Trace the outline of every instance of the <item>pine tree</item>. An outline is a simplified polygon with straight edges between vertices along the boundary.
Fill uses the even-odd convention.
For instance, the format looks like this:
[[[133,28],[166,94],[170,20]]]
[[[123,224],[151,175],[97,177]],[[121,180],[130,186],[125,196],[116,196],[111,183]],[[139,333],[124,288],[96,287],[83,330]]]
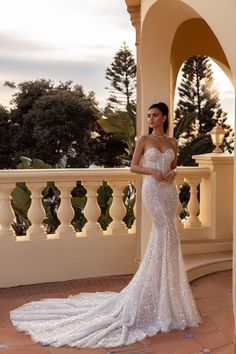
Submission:
[[[116,109],[125,110],[129,111],[134,104],[135,107],[134,97],[135,99],[136,81],[136,66],[135,61],[133,55],[131,51],[125,43],[125,41],[121,47],[115,55],[111,64],[106,70],[106,79],[110,81],[111,88],[109,90],[111,94],[108,100],[109,106],[113,107],[116,106]]]
[[[218,122],[223,127],[226,133],[222,150],[232,152],[233,137],[232,128],[226,123],[227,117],[227,113],[223,112],[219,98],[218,93],[214,87],[214,83],[213,74],[209,58],[205,56],[194,56],[185,61],[182,70],[182,80],[178,90],[180,98],[175,111],[175,123],[174,135],[179,141],[180,145],[179,152],[178,165],[194,165],[195,161],[191,158],[193,154],[202,154],[212,152],[214,148],[210,137],[209,132]]]
[[[136,94],[136,67],[134,58],[132,53],[124,41],[123,45],[115,55],[111,64],[106,70],[106,74],[105,75],[106,79],[110,81],[110,90],[111,95],[108,99],[108,103],[103,112],[103,117],[97,121],[98,123],[104,131],[110,134],[114,137],[127,145],[126,154],[120,156],[124,165],[129,165],[132,157],[135,143],[136,109],[135,92]]]

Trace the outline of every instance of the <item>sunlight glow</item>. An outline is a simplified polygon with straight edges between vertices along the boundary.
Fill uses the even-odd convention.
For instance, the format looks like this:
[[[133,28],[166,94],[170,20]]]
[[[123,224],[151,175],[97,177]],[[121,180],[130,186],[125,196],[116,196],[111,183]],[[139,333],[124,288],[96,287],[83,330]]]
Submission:
[[[225,111],[228,115],[227,123],[231,125],[234,130],[235,126],[235,97],[233,85],[228,77],[220,67],[213,60],[209,60],[212,66],[214,81],[214,86],[218,92],[223,111]],[[176,106],[179,98],[177,89],[181,81],[181,68],[178,75],[175,96],[175,106]]]

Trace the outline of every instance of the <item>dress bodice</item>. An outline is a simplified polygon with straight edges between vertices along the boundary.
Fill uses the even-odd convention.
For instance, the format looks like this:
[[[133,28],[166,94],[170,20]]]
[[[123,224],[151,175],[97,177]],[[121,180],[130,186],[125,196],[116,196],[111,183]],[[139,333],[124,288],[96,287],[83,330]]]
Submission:
[[[143,156],[144,166],[150,168],[157,169],[163,173],[166,173],[170,171],[171,167],[171,162],[174,160],[175,156],[174,152],[172,148],[169,148],[162,152],[158,149],[155,147],[150,147],[144,152]]]

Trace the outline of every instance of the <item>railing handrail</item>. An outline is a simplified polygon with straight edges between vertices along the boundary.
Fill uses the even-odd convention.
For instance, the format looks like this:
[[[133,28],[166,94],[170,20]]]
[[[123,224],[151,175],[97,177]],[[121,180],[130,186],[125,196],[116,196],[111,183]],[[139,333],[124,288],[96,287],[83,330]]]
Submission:
[[[210,175],[211,171],[209,167],[188,166],[180,166],[178,167],[177,168],[177,178],[183,178],[190,177],[188,178],[195,177],[199,177],[206,178]]]
[[[76,180],[85,179],[89,181],[100,180],[125,180],[129,179],[134,180],[136,179],[136,174],[131,172],[129,167],[117,168],[100,168],[79,168],[49,169],[22,169],[0,170],[0,183],[15,182],[23,182],[54,181],[62,178],[63,180],[68,181]],[[178,177],[186,177],[187,174],[189,178],[190,177],[194,177],[200,176],[205,178],[209,176],[210,172],[210,168],[206,167],[198,167],[181,166],[177,167]]]
[[[58,181],[56,180],[62,179],[65,181],[88,180],[86,181],[107,180],[114,180],[125,181],[130,180],[134,181],[136,178],[136,174],[132,173],[128,167],[122,168],[76,168],[54,169],[26,169],[4,170],[0,170],[0,183],[19,182]]]

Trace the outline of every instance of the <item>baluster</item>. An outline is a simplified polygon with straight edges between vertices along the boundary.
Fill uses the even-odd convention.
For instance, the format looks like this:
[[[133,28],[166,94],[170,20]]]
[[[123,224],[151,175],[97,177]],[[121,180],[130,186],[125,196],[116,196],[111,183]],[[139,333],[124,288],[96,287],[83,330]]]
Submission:
[[[83,212],[87,220],[87,222],[84,227],[83,232],[88,236],[99,236],[103,234],[103,232],[100,225],[97,221],[100,216],[101,212],[101,210],[97,202],[97,191],[100,185],[97,181],[85,181],[87,182],[83,182],[83,186],[86,188],[87,192],[87,202]]]
[[[11,205],[11,195],[10,197],[11,192],[15,187],[15,183],[1,183],[0,186],[0,197],[1,195],[0,202],[0,241],[12,241],[16,240],[16,236],[14,231],[11,225],[14,219],[15,215]]]
[[[76,183],[77,182],[69,181],[59,181],[61,182],[56,182],[56,185],[60,191],[60,198],[61,200],[60,205],[57,212],[57,215],[61,223],[58,227],[55,233],[58,238],[74,238],[76,237],[76,233],[72,225],[71,226],[71,222],[74,216],[74,209],[72,208],[71,201],[71,190],[75,187]]]
[[[175,219],[176,225],[179,230],[183,229],[183,223],[182,223],[180,218],[179,215],[182,210],[182,205],[180,201],[180,198],[178,198],[178,202],[177,207]],[[180,192],[180,188],[183,183],[183,178],[180,178],[176,177],[176,184],[178,189],[178,193]]]
[[[201,225],[201,223],[198,216],[199,210],[199,204],[197,196],[197,188],[201,181],[201,179],[197,178],[186,178],[186,180],[190,187],[190,199],[187,207],[190,215],[185,224],[185,227],[200,227]]]
[[[42,190],[46,187],[46,183],[44,182],[28,182],[27,185],[31,192],[31,203],[30,207],[28,211],[28,217],[31,223],[31,225],[27,231],[26,236],[31,240],[47,239],[47,234],[42,224],[45,217],[45,211],[42,205],[42,193],[41,195]]]
[[[108,230],[110,233],[115,234],[125,233],[129,232],[125,224],[122,220],[126,214],[126,209],[123,202],[123,191],[126,185],[126,182],[122,181],[113,181],[109,184],[113,190],[113,199],[112,204],[109,210],[110,216],[111,216],[113,220],[110,224]]]

